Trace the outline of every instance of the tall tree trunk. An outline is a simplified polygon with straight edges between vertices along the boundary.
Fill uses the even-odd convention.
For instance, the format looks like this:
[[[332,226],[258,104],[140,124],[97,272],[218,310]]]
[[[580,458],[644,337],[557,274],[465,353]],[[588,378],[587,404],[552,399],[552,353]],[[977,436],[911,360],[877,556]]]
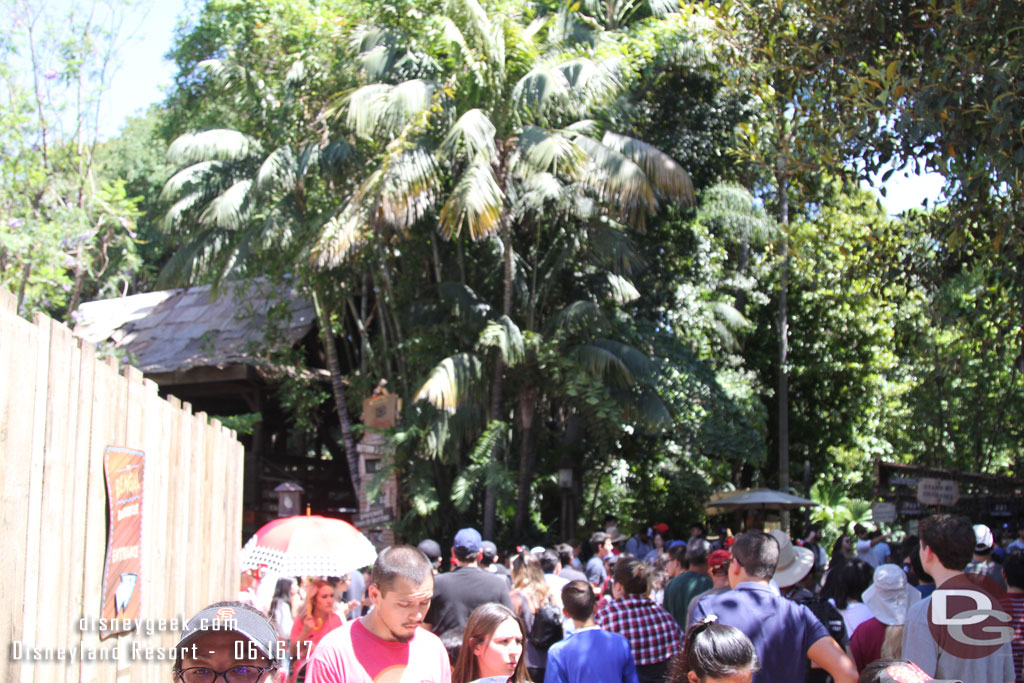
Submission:
[[[537,393],[535,388],[531,386],[523,386],[518,393],[520,433],[520,457],[518,487],[518,495],[514,527],[515,538],[522,538],[526,528],[531,492],[531,486],[535,465],[535,434],[534,425],[536,414]]]
[[[779,204],[779,219],[783,229],[782,242],[783,263],[780,278],[778,321],[778,382],[777,389],[778,411],[778,485],[780,490],[786,490],[790,484],[789,441],[789,376],[787,367],[788,357],[788,290],[790,267],[789,230],[788,177],[783,156],[776,172]],[[781,524],[784,531],[789,531],[789,514],[784,511],[781,516]]]
[[[336,350],[330,311],[320,296],[314,291],[313,300],[318,320],[323,337],[325,356],[331,379],[332,390],[334,397],[353,489],[358,499],[360,491],[360,479],[358,467],[358,458],[355,441],[352,432],[350,419],[344,392],[344,387]]]
[[[504,275],[503,290],[503,314],[511,318],[512,300],[512,241],[511,228],[506,217],[503,221],[504,225],[501,231],[503,246]],[[503,386],[505,364],[499,353],[495,363],[492,381],[491,410],[491,420],[502,420]],[[484,538],[489,539],[495,538],[496,524],[496,487],[490,483],[485,489],[484,512]],[[500,446],[496,445],[492,454],[493,459],[498,462],[502,462],[502,455]]]

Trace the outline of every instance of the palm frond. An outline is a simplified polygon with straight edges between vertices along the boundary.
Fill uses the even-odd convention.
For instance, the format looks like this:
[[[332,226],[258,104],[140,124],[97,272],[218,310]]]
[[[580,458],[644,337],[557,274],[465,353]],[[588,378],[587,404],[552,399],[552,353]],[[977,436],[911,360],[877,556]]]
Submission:
[[[321,171],[333,175],[338,175],[342,170],[344,166],[355,154],[355,147],[345,139],[337,139],[331,141],[327,146],[323,148],[318,156],[318,159]]]
[[[595,302],[586,300],[578,300],[567,305],[553,315],[549,323],[549,330],[562,330],[569,333],[586,332],[608,328],[609,322],[601,309]]]
[[[210,202],[200,215],[199,222],[205,226],[215,226],[230,230],[238,230],[248,218],[252,205],[250,194],[250,190],[253,184],[252,179],[244,179],[235,183],[221,194]]]
[[[646,262],[635,249],[626,231],[622,225],[610,218],[602,215],[597,217],[589,223],[588,229],[591,251],[599,261],[608,264],[617,272],[628,274],[637,269],[645,267]]]
[[[469,287],[459,282],[442,282],[438,287],[439,297],[442,301],[451,304],[454,314],[462,319],[472,321],[484,319],[491,312],[491,306],[483,300]]]
[[[672,415],[666,404],[657,393],[651,387],[641,387],[638,392],[631,394],[623,404],[625,418],[629,420],[643,425],[653,433],[658,433],[671,428],[674,423]]]
[[[182,168],[164,183],[159,199],[169,200],[179,196],[186,189],[190,190],[208,185],[211,179],[218,178],[225,169],[224,163],[220,161],[202,161]]]
[[[435,205],[439,192],[439,172],[434,156],[423,146],[408,147],[404,145],[389,146],[388,155],[382,168],[365,183],[356,194],[356,201],[362,202],[371,201],[373,205],[373,220],[381,222],[404,229],[410,227]]]
[[[474,108],[464,113],[451,127],[441,146],[442,152],[448,156],[453,158],[460,153],[472,163],[491,163],[497,156],[495,141],[496,127],[482,110]]]
[[[488,61],[492,74],[499,77],[505,67],[505,49],[504,36],[500,22],[492,22],[486,10],[477,0],[447,0],[445,14],[455,20],[464,29],[459,32],[463,35],[466,44]]]
[[[516,324],[507,316],[503,315],[497,320],[490,321],[480,335],[477,344],[477,348],[497,348],[503,360],[508,367],[513,367],[525,360],[525,348],[522,333]]]
[[[608,272],[606,275],[612,298],[616,303],[625,304],[636,300],[640,298],[640,293],[632,283],[627,278]]]
[[[183,165],[212,160],[237,161],[259,152],[259,144],[257,140],[238,131],[227,129],[213,129],[194,133],[188,133],[180,136],[171,143],[167,155],[170,162]]]
[[[453,484],[451,497],[456,509],[463,511],[467,509],[475,493],[488,486],[495,485],[502,489],[507,488],[508,475],[492,456],[495,449],[504,449],[508,447],[509,435],[508,425],[502,421],[494,420],[489,423],[484,431],[476,441],[469,455],[469,465],[463,468]]]
[[[481,380],[481,361],[475,354],[459,353],[444,359],[431,371],[430,375],[414,396],[414,401],[427,401],[438,409],[452,413],[472,394],[476,384]]]
[[[644,354],[635,347],[620,341],[604,338],[598,338],[591,341],[592,345],[602,348],[616,355],[623,363],[633,377],[648,377],[654,375],[657,366]]]
[[[289,68],[285,76],[285,80],[286,84],[293,87],[301,83],[306,78],[307,70],[305,63],[302,59],[297,59]]]
[[[543,211],[549,204],[559,204],[565,199],[564,192],[564,186],[561,181],[551,173],[533,173],[526,177],[520,196],[520,201],[524,207],[536,211]]]
[[[624,155],[639,165],[657,190],[665,196],[690,204],[694,203],[694,192],[692,182],[688,173],[668,155],[650,144],[630,137],[610,132],[604,134],[602,144]]]
[[[622,387],[628,387],[635,384],[635,379],[622,359],[611,351],[599,345],[587,343],[575,347],[570,354],[586,372],[607,382],[613,386]]]
[[[439,218],[439,229],[444,236],[449,239],[460,234],[464,225],[468,229],[470,236],[476,240],[495,234],[498,230],[503,210],[504,196],[495,178],[492,166],[487,163],[478,163],[469,167],[459,179],[447,202],[443,205]]]
[[[564,76],[574,100],[579,103],[578,111],[580,115],[592,110],[609,101],[622,87],[621,70],[621,62],[616,58],[597,60],[579,57],[560,63],[558,68]]]
[[[201,191],[195,191],[182,197],[171,206],[164,216],[162,224],[164,230],[172,233],[182,220],[185,214],[190,212],[206,200],[206,194]]]
[[[296,161],[290,146],[285,145],[276,149],[267,156],[257,171],[255,185],[258,192],[265,194],[279,189],[293,187],[297,182],[297,174]]]
[[[546,120],[546,114],[549,109],[565,104],[569,99],[571,88],[565,73],[555,66],[548,64],[542,64],[533,68],[518,81],[513,88],[511,100],[517,110],[530,113],[537,117],[542,121]]]
[[[320,235],[312,250],[312,257],[315,263],[322,267],[336,267],[346,259],[354,247],[364,242],[366,238],[368,220],[364,210],[353,202],[349,202],[323,225]]]
[[[654,190],[642,168],[620,152],[584,135],[578,135],[575,140],[589,155],[595,171],[584,180],[597,194],[601,202],[618,208],[622,218],[630,223],[642,225],[646,214],[656,212],[658,205]]]
[[[571,139],[559,133],[534,126],[525,126],[519,137],[516,158],[523,159],[536,171],[548,172],[555,175],[561,174],[567,177],[574,178],[581,172],[587,157],[584,151]]]
[[[338,98],[328,111],[332,114],[346,110],[345,125],[359,137],[369,139],[382,136],[388,139],[392,138],[415,117],[430,108],[436,84],[420,79],[411,79],[395,85],[383,83],[373,83],[362,86]]]

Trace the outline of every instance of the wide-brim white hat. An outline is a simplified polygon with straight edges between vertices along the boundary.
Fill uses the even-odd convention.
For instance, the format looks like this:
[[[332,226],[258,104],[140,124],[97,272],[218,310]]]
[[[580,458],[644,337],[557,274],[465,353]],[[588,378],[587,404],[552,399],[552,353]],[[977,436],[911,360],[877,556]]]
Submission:
[[[781,587],[786,587],[794,585],[805,577],[811,569],[814,563],[814,555],[812,550],[793,545],[788,535],[780,530],[772,530],[768,532],[777,540],[780,548],[778,564],[773,578],[776,584]]]
[[[903,625],[910,607],[922,599],[921,593],[909,583],[902,568],[894,564],[883,564],[875,569],[873,583],[862,595],[862,600],[871,610],[875,618],[887,625]]]

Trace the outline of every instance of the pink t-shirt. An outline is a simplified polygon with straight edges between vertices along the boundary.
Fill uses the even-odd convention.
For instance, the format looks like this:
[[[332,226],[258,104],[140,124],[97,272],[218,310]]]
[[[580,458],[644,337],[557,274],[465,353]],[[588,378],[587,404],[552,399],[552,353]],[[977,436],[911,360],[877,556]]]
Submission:
[[[423,629],[417,629],[412,639],[407,642],[385,641],[374,635],[357,619],[347,623],[324,638],[314,652],[308,667],[306,683],[451,683],[451,669],[447,651],[437,636]]]
[[[302,668],[311,651],[315,650],[321,640],[330,632],[339,628],[343,623],[341,619],[336,613],[332,612],[320,629],[312,631],[304,642],[298,646],[298,658],[292,661],[292,674],[288,680],[295,680],[296,675]],[[302,633],[304,614],[300,613],[294,620],[289,639],[291,643],[298,641]]]

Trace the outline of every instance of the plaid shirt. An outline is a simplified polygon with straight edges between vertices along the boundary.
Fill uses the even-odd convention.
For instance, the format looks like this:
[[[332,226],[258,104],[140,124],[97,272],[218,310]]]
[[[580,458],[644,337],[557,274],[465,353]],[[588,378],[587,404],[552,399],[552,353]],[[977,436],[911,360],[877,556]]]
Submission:
[[[618,633],[625,637],[629,643],[637,666],[641,666],[659,663],[670,658],[683,646],[683,633],[670,613],[644,595],[628,595],[612,601],[596,614],[595,623],[607,631]]]

